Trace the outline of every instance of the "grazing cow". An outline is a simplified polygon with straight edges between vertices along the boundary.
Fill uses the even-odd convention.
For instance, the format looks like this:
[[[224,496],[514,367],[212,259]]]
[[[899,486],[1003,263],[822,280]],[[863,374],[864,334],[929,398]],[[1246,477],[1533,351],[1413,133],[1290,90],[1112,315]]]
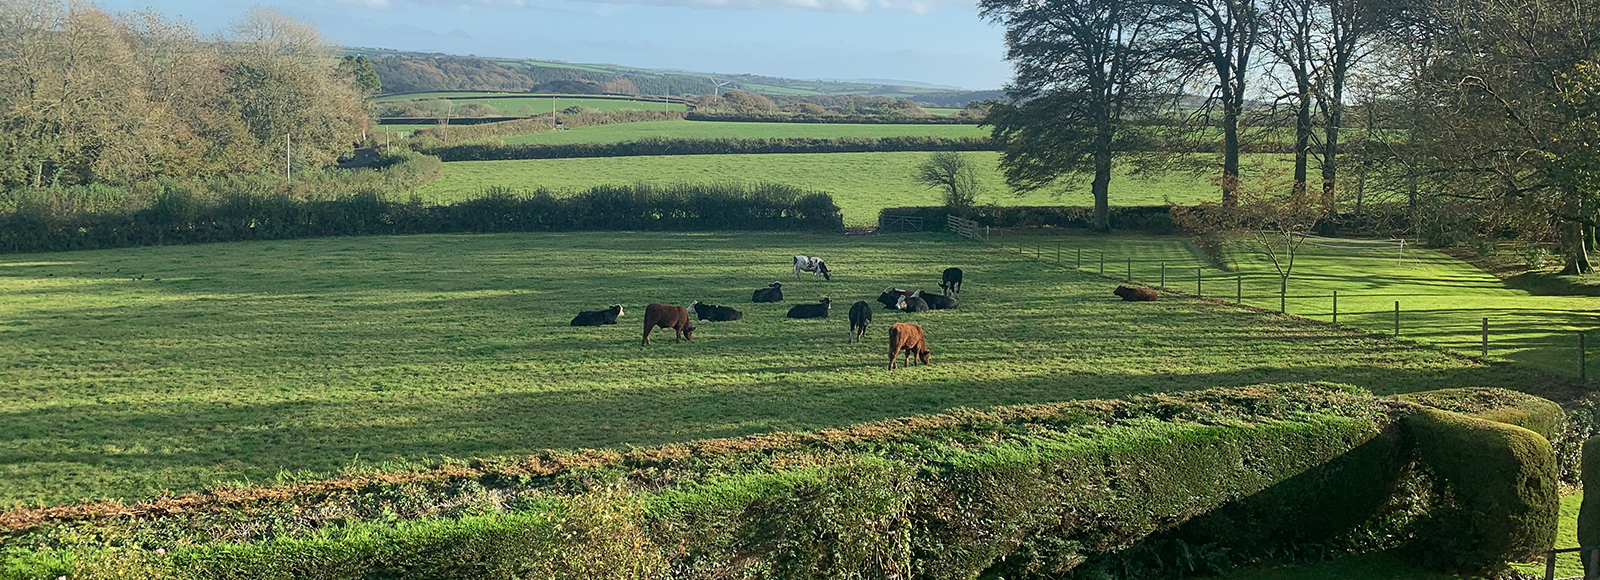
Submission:
[[[801,255],[795,255],[794,262],[793,272],[795,279],[799,280],[801,272],[808,272],[813,273],[813,276],[819,275],[823,276],[825,280],[831,280],[831,272],[827,266],[821,258]]]
[[[694,301],[688,309],[688,312],[699,320],[722,321],[735,321],[742,319],[742,312],[727,306],[708,305],[698,301]]]
[[[927,312],[930,308],[928,303],[922,296],[905,296],[901,297],[896,309],[905,312],[916,313]]]
[[[896,323],[889,329],[889,369],[893,370],[901,353],[906,353],[907,362],[901,366],[912,364],[910,358],[914,354],[917,360],[926,366],[929,362],[931,352],[926,343],[925,337],[919,325],[906,323]]]
[[[644,321],[642,345],[650,345],[650,335],[655,328],[672,328],[675,332],[675,341],[692,340],[693,326],[685,307],[652,303],[646,306]]]
[[[899,310],[903,297],[909,297],[915,293],[912,291],[893,287],[889,287],[884,290],[877,299],[878,302],[882,303],[887,310]]]
[[[923,299],[930,309],[936,310],[949,309],[954,309],[958,307],[958,299],[945,295],[937,295],[925,294],[919,291],[913,296]]]
[[[614,305],[607,310],[591,311],[581,311],[570,323],[571,326],[595,326],[617,324],[617,318],[624,314],[623,309],[621,305]]]
[[[857,301],[851,308],[849,312],[850,330],[850,340],[847,342],[859,342],[864,335],[872,319],[872,312],[868,303],[864,301]]]
[[[790,318],[802,319],[809,318],[824,318],[828,317],[831,301],[827,298],[822,298],[819,303],[811,304],[800,304],[793,306],[788,312],[786,317]]]
[[[960,291],[963,279],[963,271],[959,268],[952,267],[944,270],[940,287],[945,296],[958,295]]]
[[[1114,290],[1114,294],[1120,297],[1124,301],[1156,301],[1158,297],[1158,293],[1153,289],[1147,288],[1133,288],[1125,286],[1119,286]]]
[[[768,303],[781,302],[783,298],[780,282],[773,282],[768,287],[755,290],[752,297],[752,302],[759,303]]]

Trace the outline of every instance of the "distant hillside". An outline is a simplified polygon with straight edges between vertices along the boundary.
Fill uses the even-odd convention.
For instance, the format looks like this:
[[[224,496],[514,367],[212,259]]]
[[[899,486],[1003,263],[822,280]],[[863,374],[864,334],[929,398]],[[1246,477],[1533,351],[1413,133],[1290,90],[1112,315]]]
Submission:
[[[623,93],[645,95],[696,95],[735,90],[778,96],[864,95],[901,98],[938,107],[962,107],[970,101],[997,98],[1001,91],[962,91],[920,84],[889,84],[870,81],[801,80],[745,74],[729,75],[651,69],[605,64],[582,64],[524,59],[510,59],[403,52],[381,49],[351,48],[346,53],[365,55],[371,59],[381,80],[384,94],[459,90],[521,92],[557,92],[567,94]],[[715,87],[712,79],[724,85]]]

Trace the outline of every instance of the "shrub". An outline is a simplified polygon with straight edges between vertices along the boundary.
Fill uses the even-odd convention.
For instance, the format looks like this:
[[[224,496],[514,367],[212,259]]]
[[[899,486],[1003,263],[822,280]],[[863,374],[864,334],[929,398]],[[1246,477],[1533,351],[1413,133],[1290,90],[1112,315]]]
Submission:
[[[1549,440],[1554,440],[1566,422],[1565,412],[1558,404],[1536,396],[1513,390],[1484,388],[1460,388],[1395,395],[1391,398],[1496,422],[1519,426],[1535,432]]]
[[[1509,561],[1522,560],[1552,547],[1559,513],[1558,475],[1551,445],[1544,437],[1527,429],[1431,408],[1423,408],[1405,418],[1404,427],[1415,441],[1419,459],[1437,479],[1436,495],[1442,500],[1431,511],[1413,548],[1424,561],[1435,567],[1471,574],[1495,572]]]

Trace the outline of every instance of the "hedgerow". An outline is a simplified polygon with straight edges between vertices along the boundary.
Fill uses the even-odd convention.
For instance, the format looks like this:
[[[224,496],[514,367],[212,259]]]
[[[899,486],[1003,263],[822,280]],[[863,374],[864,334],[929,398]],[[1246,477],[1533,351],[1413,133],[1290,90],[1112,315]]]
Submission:
[[[216,192],[179,186],[159,192],[149,203],[94,211],[64,211],[54,204],[24,204],[12,212],[0,212],[0,252],[36,252],[193,243],[337,236],[432,233],[605,230],[795,230],[836,231],[842,229],[842,216],[829,195],[777,184],[691,184],[660,186],[641,184],[597,187],[567,197],[545,191],[490,190],[475,198],[447,205],[432,205],[419,199],[395,200],[383,192],[366,189],[329,199],[297,197],[284,193]]]
[[[478,161],[673,155],[881,152],[922,151],[983,151],[994,150],[988,138],[954,138],[927,136],[897,136],[876,138],[856,137],[830,138],[737,138],[681,139],[654,137],[635,141],[612,143],[527,144],[515,145],[480,143],[430,147],[422,151],[446,161]]]
[[[1329,385],[1298,384],[967,411],[809,433],[783,433],[618,451],[591,451],[443,465],[431,470],[293,488],[218,491],[130,506],[109,505],[0,513],[0,544],[10,550],[2,578],[54,577],[107,578],[129,573],[152,578],[509,578],[544,577],[665,578],[1030,578],[1171,577],[1216,571],[1257,560],[1411,545],[1424,560],[1455,569],[1498,564],[1549,541],[1538,534],[1513,539],[1508,530],[1530,531],[1550,501],[1533,482],[1553,468],[1532,432]],[[1458,443],[1475,446],[1461,452],[1493,462],[1501,474],[1464,474],[1467,463],[1439,455]],[[1470,558],[1448,560],[1433,538],[1465,537]],[[1451,501],[1433,495],[1428,477],[1437,477]],[[1482,490],[1459,492],[1469,482]]]
[[[411,138],[414,148],[423,149],[449,143],[460,143],[513,135],[532,134],[555,131],[557,122],[566,128],[636,122],[678,120],[685,118],[685,113],[681,111],[647,111],[624,110],[606,113],[600,112],[544,114],[517,120],[467,125],[424,126]]]
[[[962,116],[943,116],[925,115],[921,116],[901,115],[824,115],[796,113],[750,114],[690,112],[684,118],[693,121],[756,122],[860,124],[979,124],[981,119]]]

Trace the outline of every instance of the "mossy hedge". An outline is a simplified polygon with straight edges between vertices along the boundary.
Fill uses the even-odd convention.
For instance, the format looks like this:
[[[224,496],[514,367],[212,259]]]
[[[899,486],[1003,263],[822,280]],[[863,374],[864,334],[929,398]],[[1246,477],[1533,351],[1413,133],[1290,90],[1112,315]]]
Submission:
[[[1410,545],[1424,561],[1455,570],[1490,569],[1550,541],[1539,534],[1553,461],[1541,436],[1523,429],[1377,397],[1344,386],[1296,384],[956,412],[812,433],[783,433],[618,451],[591,451],[443,466],[432,472],[374,478],[356,483],[168,498],[145,506],[112,506],[0,514],[1,578],[391,578],[1166,578],[1220,571],[1243,563]],[[1495,474],[1474,473],[1473,464],[1492,467]]]
[[[1566,422],[1566,411],[1559,405],[1546,399],[1517,391],[1489,388],[1458,388],[1394,395],[1394,399],[1467,415],[1495,422],[1514,425],[1528,429],[1553,442]]]

